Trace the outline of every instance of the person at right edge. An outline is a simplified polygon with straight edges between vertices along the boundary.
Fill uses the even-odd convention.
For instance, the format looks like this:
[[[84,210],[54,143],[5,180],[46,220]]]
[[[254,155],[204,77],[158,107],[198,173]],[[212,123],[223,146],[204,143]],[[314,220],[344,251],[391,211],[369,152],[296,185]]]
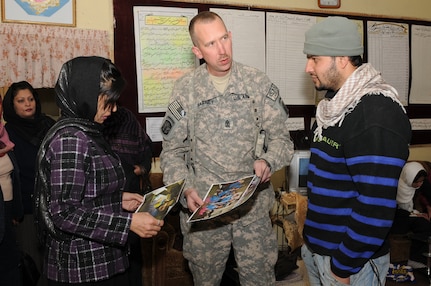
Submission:
[[[396,198],[398,179],[409,154],[409,144],[411,137],[411,125],[395,89],[384,81],[381,75],[371,64],[362,62],[363,46],[358,27],[354,22],[343,17],[330,17],[312,26],[305,34],[304,52],[307,56],[306,72],[310,75],[317,90],[327,90],[325,98],[319,102],[316,111],[316,121],[312,129],[313,135],[308,176],[308,208],[304,231],[304,244],[301,250],[301,254],[308,273],[310,285],[384,285],[390,262],[388,236],[396,209]]]
[[[189,26],[190,35],[193,43],[192,51],[200,59],[206,62],[177,81],[174,87],[168,108],[162,125],[163,145],[161,156],[161,165],[165,183],[172,183],[186,177],[184,192],[185,200],[181,200],[185,210],[180,213],[181,229],[184,236],[183,253],[189,263],[195,286],[220,285],[230,251],[232,246],[241,286],[256,286],[275,285],[275,276],[274,267],[277,260],[277,248],[276,237],[271,224],[269,212],[274,203],[275,194],[269,181],[272,173],[289,163],[294,150],[287,127],[288,113],[276,87],[265,74],[258,70],[241,64],[232,60],[232,36],[219,16],[213,12],[203,11],[192,19]],[[260,186],[249,200],[234,210],[223,215],[209,220],[187,223],[190,213],[196,210],[198,205],[202,205],[204,196],[211,184],[235,180],[254,173],[261,178]],[[264,148],[263,135],[267,138],[267,148]]]

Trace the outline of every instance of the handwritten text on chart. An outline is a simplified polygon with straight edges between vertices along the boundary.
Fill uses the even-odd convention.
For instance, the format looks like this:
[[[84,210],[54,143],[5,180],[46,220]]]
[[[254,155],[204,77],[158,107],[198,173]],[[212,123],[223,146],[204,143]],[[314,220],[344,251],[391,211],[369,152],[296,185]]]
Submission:
[[[135,30],[137,69],[138,82],[139,112],[161,112],[166,110],[175,81],[186,73],[194,69],[196,64],[196,58],[191,49],[193,45],[190,38],[188,28],[191,18],[198,12],[171,9],[163,9],[159,7],[155,10],[150,7],[135,7]]]

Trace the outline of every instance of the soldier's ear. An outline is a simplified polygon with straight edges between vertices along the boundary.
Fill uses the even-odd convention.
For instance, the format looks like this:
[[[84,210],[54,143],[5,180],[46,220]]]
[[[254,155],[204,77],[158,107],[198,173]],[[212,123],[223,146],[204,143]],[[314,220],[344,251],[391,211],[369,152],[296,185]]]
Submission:
[[[202,59],[203,57],[203,56],[199,48],[195,46],[193,46],[192,49],[192,51],[198,59]]]

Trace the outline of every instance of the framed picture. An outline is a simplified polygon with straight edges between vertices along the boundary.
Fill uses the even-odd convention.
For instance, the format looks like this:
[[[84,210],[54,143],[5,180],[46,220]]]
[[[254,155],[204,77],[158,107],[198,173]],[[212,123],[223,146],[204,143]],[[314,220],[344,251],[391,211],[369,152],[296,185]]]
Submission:
[[[1,0],[2,8],[2,22],[36,24],[42,24],[64,26],[69,26],[73,27],[76,26],[76,19],[75,10],[76,0]]]

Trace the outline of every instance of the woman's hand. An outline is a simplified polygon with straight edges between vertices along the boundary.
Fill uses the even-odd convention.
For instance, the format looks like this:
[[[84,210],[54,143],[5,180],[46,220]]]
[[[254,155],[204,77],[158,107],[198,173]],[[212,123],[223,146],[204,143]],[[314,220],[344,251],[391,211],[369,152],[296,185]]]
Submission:
[[[418,217],[420,217],[425,219],[429,221],[430,220],[429,215],[430,214],[424,213],[419,213],[415,215]]]
[[[122,199],[122,208],[128,211],[132,211],[130,212],[136,211],[136,210],[144,200],[143,196],[137,193],[123,192]]]
[[[149,238],[154,236],[160,231],[162,226],[164,225],[164,221],[162,220],[157,219],[152,216],[147,212],[139,212],[133,214],[131,223],[130,230],[134,232],[138,235],[143,238]]]

